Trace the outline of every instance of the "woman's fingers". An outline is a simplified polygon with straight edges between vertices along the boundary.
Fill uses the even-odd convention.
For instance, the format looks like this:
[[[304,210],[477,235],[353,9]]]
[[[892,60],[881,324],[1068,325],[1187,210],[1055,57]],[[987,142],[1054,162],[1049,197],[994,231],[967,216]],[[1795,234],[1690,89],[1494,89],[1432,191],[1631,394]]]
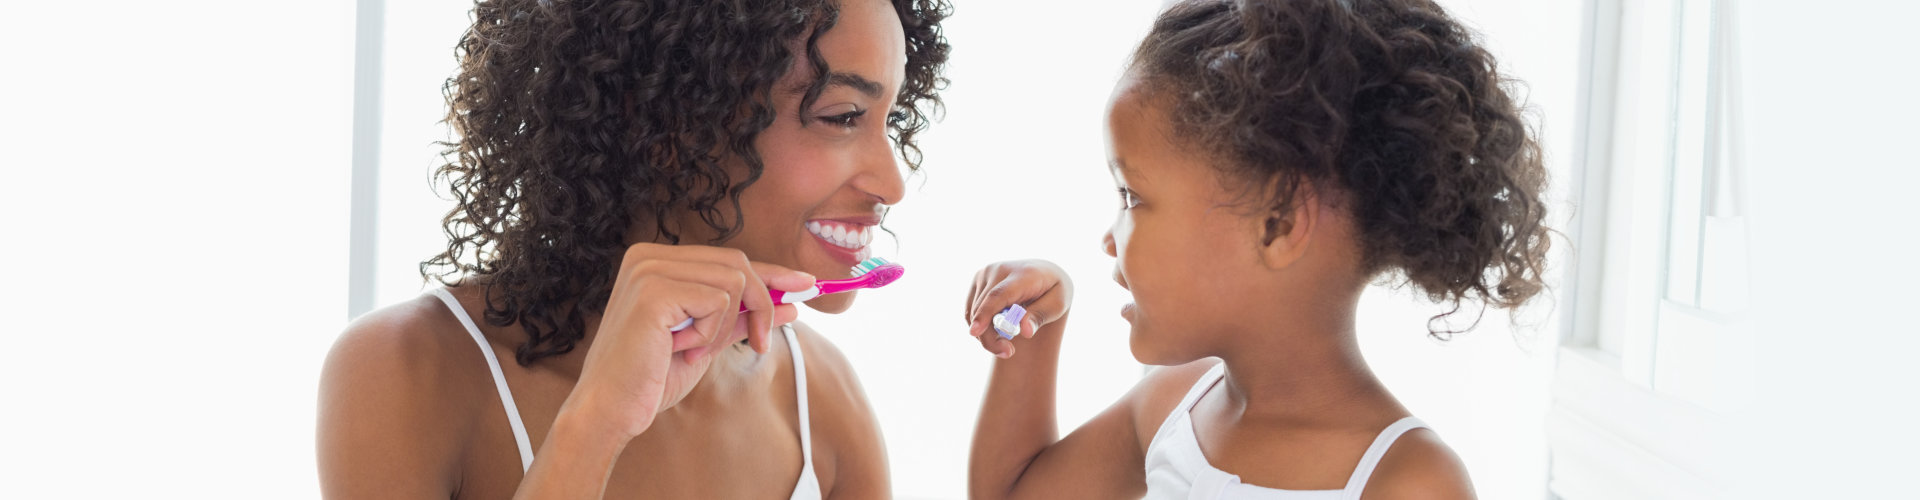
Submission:
[[[642,278],[648,282],[639,289],[647,295],[661,300],[654,303],[667,310],[663,316],[695,318],[692,326],[677,332],[670,332],[671,340],[670,353],[686,351],[711,344],[714,338],[731,334],[731,328],[723,329],[722,325],[728,325],[725,316],[735,310],[732,294],[721,288],[694,281],[686,281],[654,276]]]
[[[780,265],[757,261],[750,263],[752,271],[765,283],[768,288],[781,290],[785,292],[796,292],[813,287],[817,282],[816,277],[806,272],[791,269]]]
[[[688,308],[681,297],[689,297],[693,300],[706,299],[716,293],[735,304],[750,278],[736,269],[724,265],[702,262],[678,262],[652,260],[633,266],[630,270],[638,281],[651,284],[660,290],[647,290],[617,298],[610,298],[609,310],[618,307],[640,307],[642,303],[667,304],[657,320],[665,327],[692,317],[694,326],[673,334],[673,353],[712,342],[716,336],[731,336],[731,328],[721,332],[718,326],[732,325],[732,317],[737,311],[737,306],[712,310],[702,309],[698,311]],[[682,335],[689,330],[699,329],[698,335]],[[667,286],[671,283],[689,285],[697,288]],[[612,300],[624,300],[634,303],[616,304]]]
[[[756,291],[749,289],[746,304],[750,321],[746,327],[746,337],[750,345],[756,352],[767,353],[770,346],[770,333],[774,326],[786,324],[797,318],[797,309],[790,305],[774,306],[769,297],[768,288],[791,292],[805,290],[814,286],[817,280],[812,275],[770,263],[749,262],[749,271],[754,277],[753,282],[761,285]],[[783,320],[781,306],[787,311]]]
[[[764,353],[769,348],[768,334],[773,326],[793,321],[797,316],[797,309],[781,313],[773,306],[768,290],[798,291],[813,287],[816,281],[812,275],[776,265],[749,261],[743,252],[734,249],[700,246],[670,246],[641,244],[634,246],[633,252],[644,252],[644,260],[638,264],[629,266],[630,272],[641,275],[660,275],[676,279],[701,283],[728,291],[745,311],[735,309],[720,313],[720,325],[739,325],[749,343],[756,351]],[[719,345],[738,341],[731,329],[718,336],[700,336],[711,345],[704,353]],[[685,344],[691,340],[676,341],[676,349],[694,347]],[[745,322],[734,321],[735,317],[745,317]]]

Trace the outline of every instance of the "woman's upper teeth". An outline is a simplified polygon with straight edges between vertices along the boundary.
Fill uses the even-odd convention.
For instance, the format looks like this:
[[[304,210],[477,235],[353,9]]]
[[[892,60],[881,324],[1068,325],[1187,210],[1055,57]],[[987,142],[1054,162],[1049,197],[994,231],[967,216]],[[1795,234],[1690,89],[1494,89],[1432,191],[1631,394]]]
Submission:
[[[809,221],[806,225],[809,232],[843,248],[856,249],[865,247],[871,241],[871,236],[865,226],[857,226],[834,222]]]

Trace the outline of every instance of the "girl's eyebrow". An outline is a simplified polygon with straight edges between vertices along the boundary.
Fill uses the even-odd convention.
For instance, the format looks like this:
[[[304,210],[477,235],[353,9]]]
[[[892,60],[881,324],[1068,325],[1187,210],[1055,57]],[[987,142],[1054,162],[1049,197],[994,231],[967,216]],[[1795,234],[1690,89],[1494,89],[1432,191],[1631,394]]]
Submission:
[[[1120,177],[1137,178],[1140,172],[1130,166],[1121,158],[1115,157],[1108,161],[1110,172],[1117,173]]]

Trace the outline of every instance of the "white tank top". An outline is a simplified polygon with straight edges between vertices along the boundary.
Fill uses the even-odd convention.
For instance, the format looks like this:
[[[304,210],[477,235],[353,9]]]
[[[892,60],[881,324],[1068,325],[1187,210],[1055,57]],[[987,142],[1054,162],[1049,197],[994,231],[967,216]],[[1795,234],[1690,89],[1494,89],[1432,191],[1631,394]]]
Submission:
[[[1203,394],[1224,376],[1224,363],[1214,367],[1199,379],[1158,429],[1147,450],[1145,465],[1148,500],[1358,500],[1376,465],[1393,442],[1406,431],[1426,426],[1414,417],[1406,417],[1390,425],[1378,435],[1361,459],[1344,488],[1337,490],[1285,490],[1242,484],[1238,476],[1215,468],[1209,463],[1199,447],[1190,417],[1191,408]]]
[[[488,364],[496,387],[506,412],[522,462],[523,473],[532,466],[533,454],[524,424],[505,379],[496,355],[484,336],[459,303],[445,288],[436,288],[431,291],[448,306],[478,345]],[[808,407],[806,375],[803,354],[795,333],[790,326],[782,325],[782,329],[792,356],[796,389],[799,435],[804,463],[790,498],[794,500],[818,500],[823,497],[812,460],[810,429],[810,415]]]

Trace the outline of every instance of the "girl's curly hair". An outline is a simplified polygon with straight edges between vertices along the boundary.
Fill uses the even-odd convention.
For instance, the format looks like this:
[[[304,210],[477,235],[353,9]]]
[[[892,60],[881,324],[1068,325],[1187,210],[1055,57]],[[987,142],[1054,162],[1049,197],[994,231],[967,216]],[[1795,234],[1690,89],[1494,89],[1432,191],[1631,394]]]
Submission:
[[[1489,52],[1478,45],[1474,35],[1430,0],[1194,0],[1175,5],[1161,15],[1136,52],[1130,72],[1146,89],[1169,104],[1175,131],[1197,151],[1213,151],[1230,178],[1255,181],[1250,186],[1277,186],[1268,200],[1281,210],[1292,207],[1302,181],[1335,189],[1355,223],[1366,272],[1394,270],[1436,302],[1451,302],[1455,313],[1464,299],[1512,310],[1540,292],[1551,231],[1544,225],[1546,177],[1540,149]],[[1442,331],[1429,322],[1430,333],[1443,338],[1460,331]]]
[[[443,221],[447,250],[421,263],[422,276],[445,282],[449,276],[485,277],[486,321],[499,327],[519,323],[529,339],[515,351],[519,364],[569,352],[584,335],[585,315],[603,313],[632,224],[649,220],[668,242],[680,242],[668,220],[694,212],[725,241],[742,226],[737,197],[764,172],[754,139],[774,121],[773,86],[797,61],[806,60],[818,76],[830,73],[816,43],[838,20],[837,0],[480,0],[474,6],[472,24],[456,47],[460,70],[443,87],[455,140],[444,144],[449,161],[435,171],[457,203]],[[920,155],[913,138],[940,108],[941,72],[949,50],[939,23],[951,13],[946,0],[890,0],[903,25],[907,50],[906,76],[886,125],[910,169],[918,170]],[[749,169],[744,179],[730,179],[721,163],[735,157]],[[802,96],[802,108],[818,98],[827,83],[822,76]],[[789,45],[804,40],[804,60]],[[730,219],[719,209],[724,202],[734,209]]]

